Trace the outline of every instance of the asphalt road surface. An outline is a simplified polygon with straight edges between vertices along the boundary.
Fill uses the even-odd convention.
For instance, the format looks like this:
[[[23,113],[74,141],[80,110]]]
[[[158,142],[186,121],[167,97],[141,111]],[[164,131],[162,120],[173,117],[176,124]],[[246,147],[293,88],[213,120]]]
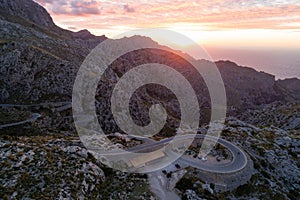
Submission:
[[[30,119],[25,119],[27,120],[12,123],[1,125],[0,124],[0,129],[6,128],[9,127],[15,126],[23,124],[30,122],[34,122],[35,121],[40,117],[41,117],[41,115],[37,113],[33,113]]]
[[[220,139],[209,136],[196,134],[198,135],[194,136],[196,135],[183,135],[175,137],[176,138],[175,139],[180,141],[184,141],[184,139],[193,139],[191,138],[200,139],[209,138],[210,140],[214,140],[226,148],[231,152],[233,158],[231,162],[230,163],[213,165],[207,162],[201,160],[197,158],[192,158],[188,156],[182,156],[176,161],[178,162],[179,161],[189,165],[193,167],[207,171],[218,173],[231,173],[236,172],[242,169],[246,166],[247,162],[247,158],[244,152],[239,148],[233,144],[223,139],[219,138]],[[144,151],[148,149],[152,149],[157,146],[165,145],[172,141],[174,137],[170,137],[172,138],[165,139],[154,143],[143,144],[129,149],[126,151],[136,152],[140,151]]]

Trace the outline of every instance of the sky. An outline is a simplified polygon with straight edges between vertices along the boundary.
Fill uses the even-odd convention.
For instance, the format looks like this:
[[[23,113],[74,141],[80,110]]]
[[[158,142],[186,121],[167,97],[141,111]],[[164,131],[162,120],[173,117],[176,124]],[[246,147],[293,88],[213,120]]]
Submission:
[[[283,60],[274,64],[287,65],[288,59],[296,60],[293,64],[298,76],[300,77],[300,63],[297,57],[291,57],[286,55],[293,51],[293,55],[300,51],[300,0],[204,0],[192,1],[188,0],[184,1],[178,0],[139,0],[120,1],[114,0],[35,0],[47,9],[58,26],[71,30],[76,31],[83,29],[87,29],[96,35],[102,35],[104,34],[108,37],[113,37],[123,32],[140,28],[163,28],[175,31],[185,35],[206,48],[213,59],[233,59],[241,64],[266,66],[270,67],[271,63],[261,63],[247,57],[247,53],[255,51],[256,56],[260,56],[264,59],[263,55],[267,51],[276,55],[281,52],[280,56]],[[188,53],[197,58],[197,54],[193,51],[193,47],[188,44],[180,44],[186,49]],[[244,55],[240,57],[236,54],[240,53]],[[292,76],[293,72],[286,76]]]

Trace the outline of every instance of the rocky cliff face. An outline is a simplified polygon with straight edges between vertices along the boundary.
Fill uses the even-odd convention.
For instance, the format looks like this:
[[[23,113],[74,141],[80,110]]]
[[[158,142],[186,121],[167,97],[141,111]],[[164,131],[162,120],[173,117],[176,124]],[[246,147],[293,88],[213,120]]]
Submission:
[[[276,87],[277,85],[278,90],[285,94],[292,100],[300,99],[300,83],[299,79],[295,78],[290,78],[292,79],[278,80],[276,83]]]
[[[70,99],[73,82],[80,64],[91,49],[107,38],[104,36],[95,36],[87,31],[83,31],[76,33],[59,28],[53,22],[47,11],[35,2],[28,0],[17,0],[15,1],[5,0],[0,2],[0,36],[0,47],[1,51],[0,58],[1,67],[0,72],[0,86],[1,102],[34,102]]]
[[[259,72],[251,68],[238,66],[237,64],[230,61],[218,61],[216,63],[224,81],[229,102],[229,106],[232,106],[232,108],[240,108],[241,104],[243,108],[248,107],[255,105],[265,104],[273,102],[277,100],[284,100],[284,96],[276,90],[276,85],[275,76],[263,72]]]
[[[58,28],[54,23],[51,17],[47,11],[42,7],[35,2],[30,0],[2,0],[0,3],[0,8],[1,12],[9,14],[13,16],[17,16],[33,23],[40,26],[50,28]]]

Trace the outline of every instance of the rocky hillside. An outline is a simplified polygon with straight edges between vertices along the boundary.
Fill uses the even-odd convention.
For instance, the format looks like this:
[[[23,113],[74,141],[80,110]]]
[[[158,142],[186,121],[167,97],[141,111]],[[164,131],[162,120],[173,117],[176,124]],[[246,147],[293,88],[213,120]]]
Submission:
[[[300,186],[299,177],[300,170],[299,153],[300,142],[299,130],[291,130],[287,131],[273,126],[267,125],[258,127],[254,125],[230,117],[226,120],[225,127],[223,130],[222,137],[241,147],[250,157],[254,164],[254,173],[249,181],[245,184],[240,186],[231,192],[217,193],[207,190],[200,186],[202,180],[196,179],[193,171],[188,173],[177,183],[176,187],[181,191],[182,199],[261,199],[276,199],[280,200],[289,199],[295,200],[300,198],[299,190]],[[262,115],[266,111],[260,111]],[[271,117],[274,113],[274,112],[269,114]]]
[[[299,102],[289,103],[275,102],[271,104],[259,107],[256,109],[250,109],[245,112],[244,112],[238,117],[242,120],[254,125],[256,125],[260,127],[265,127],[274,126],[287,131],[290,130],[300,130],[300,102],[298,101]]]
[[[90,50],[107,38],[104,36],[95,36],[86,30],[81,31],[76,33],[59,28],[53,22],[46,10],[36,3],[30,0],[20,0],[14,1],[6,0],[0,2],[0,47],[1,51],[0,58],[1,67],[0,76],[0,86],[1,102],[17,102],[22,103],[27,102],[56,100],[69,99],[71,94],[73,82],[77,71],[81,63]]]
[[[51,136],[25,137],[14,138],[9,136],[0,137],[0,157],[1,155],[0,166],[1,170],[0,175],[0,199],[97,199],[154,199],[147,186],[147,180],[145,175],[133,174],[128,174],[117,172],[105,167],[90,154],[82,145],[78,138],[68,138],[64,139]]]
[[[283,93],[285,94],[285,93],[289,94],[288,97],[292,99],[300,99],[300,88],[299,79],[295,78],[290,78],[292,79],[278,80],[276,83],[277,88]]]

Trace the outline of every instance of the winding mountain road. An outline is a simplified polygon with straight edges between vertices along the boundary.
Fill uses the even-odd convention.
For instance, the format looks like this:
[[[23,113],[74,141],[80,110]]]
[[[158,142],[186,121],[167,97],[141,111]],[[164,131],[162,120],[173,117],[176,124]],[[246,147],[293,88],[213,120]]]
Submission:
[[[183,135],[175,137],[168,138],[157,142],[148,144],[143,144],[129,149],[126,151],[136,152],[140,151],[144,151],[148,149],[152,149],[158,146],[165,145],[171,142],[177,141],[183,141],[186,139],[202,139],[206,138],[210,140],[213,140],[220,144],[226,148],[231,152],[233,158],[231,162],[229,163],[224,164],[212,165],[207,162],[204,162],[199,159],[195,159],[187,156],[181,156],[177,161],[183,162],[193,167],[203,170],[218,173],[231,173],[236,172],[242,169],[246,166],[247,162],[247,157],[245,153],[239,148],[230,142],[220,138],[217,138],[206,135],[199,135],[201,134],[194,135],[186,134],[188,135]]]
[[[1,125],[0,124],[0,129],[1,129],[5,128],[19,125],[24,124],[29,122],[33,122],[36,121],[40,116],[41,118],[41,115],[37,113],[32,113],[32,114],[31,118],[21,121],[7,124]]]
[[[220,173],[233,173],[243,169],[247,163],[247,157],[245,153],[239,148],[233,144],[225,140],[220,138],[216,138],[211,136],[198,134],[196,135],[188,134],[181,135],[174,137],[172,137],[158,141],[153,140],[148,138],[136,137],[136,138],[145,142],[146,143],[127,149],[127,152],[139,152],[144,151],[150,152],[155,148],[166,145],[173,142],[183,141],[189,139],[203,139],[205,138],[211,140],[220,144],[226,148],[231,152],[233,158],[231,162],[222,164],[213,165],[209,162],[205,162],[199,159],[192,158],[188,156],[184,155],[178,158],[177,161],[199,169],[211,172]],[[41,115],[37,113],[33,113],[30,119],[24,120],[25,121],[16,122],[8,124],[0,125],[0,129],[19,125],[24,124],[30,122],[36,121]],[[0,104],[0,107],[27,106],[28,105],[24,105]],[[123,153],[118,151],[110,151],[107,155],[119,155]],[[59,102],[58,105],[69,108],[69,102]],[[134,138],[134,136],[129,136],[129,138]],[[92,151],[93,149],[88,148]],[[48,102],[44,104],[49,104]]]
[[[212,140],[220,144],[226,148],[231,152],[232,156],[232,161],[228,163],[224,163],[212,164],[208,162],[203,161],[197,158],[193,158],[189,156],[184,155],[179,157],[176,161],[200,169],[206,171],[217,173],[233,173],[242,170],[246,166],[248,161],[245,153],[239,148],[230,142],[220,138],[216,138],[211,136],[196,134],[198,135],[187,134],[156,141],[147,139],[143,144],[127,149],[126,148],[126,153],[130,152],[134,153],[143,152],[151,152],[159,147],[168,145],[169,143],[176,142],[182,142],[188,139],[202,139],[206,138],[207,139]],[[105,153],[106,156],[113,155],[121,156],[125,153],[118,150],[112,150]],[[97,148],[93,149],[94,148],[87,148],[93,151],[97,151]]]

